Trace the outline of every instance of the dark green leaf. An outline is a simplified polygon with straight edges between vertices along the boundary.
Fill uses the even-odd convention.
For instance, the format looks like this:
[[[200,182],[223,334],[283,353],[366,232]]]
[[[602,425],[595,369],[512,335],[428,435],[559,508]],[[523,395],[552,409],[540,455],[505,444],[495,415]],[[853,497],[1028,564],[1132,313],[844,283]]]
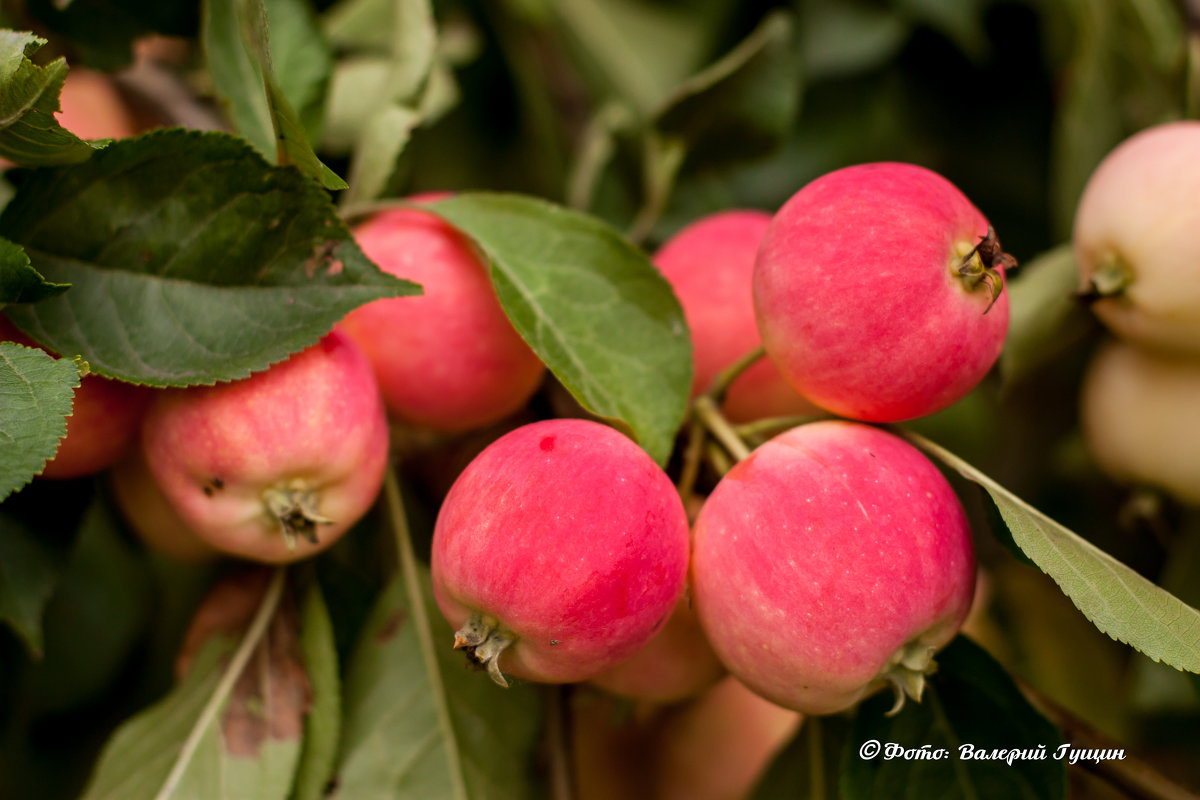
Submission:
[[[87,509],[59,587],[47,606],[44,619],[45,657],[32,678],[38,711],[52,713],[67,710],[99,696],[118,677],[147,622],[154,603],[147,566],[121,534],[110,508],[98,499]]]
[[[341,726],[341,688],[332,622],[318,583],[314,580],[308,589],[301,612],[301,650],[312,693],[312,704],[306,716],[302,751],[293,789],[292,800],[323,800],[327,785],[335,770]]]
[[[411,797],[426,800],[523,800],[536,797],[528,769],[537,746],[541,715],[538,693],[533,685],[516,685],[506,690],[496,687],[485,675],[467,669],[461,652],[452,650],[453,633],[432,604],[427,572],[421,573],[421,587],[409,587],[398,577],[382,594],[350,661],[345,682],[345,721],[340,769],[337,777],[339,796],[400,800]],[[414,611],[414,602],[425,606]]]
[[[316,341],[351,309],[376,298],[417,293],[416,285],[387,276],[365,258],[335,213],[325,192],[291,168],[270,167],[246,144],[228,135],[171,130],[119,142],[81,166],[43,171],[30,177],[0,217],[0,230],[24,246],[34,266],[51,280],[73,283],[73,289],[60,297],[5,311],[22,329],[55,351],[82,355],[97,373],[158,386],[207,383],[244,377]]]
[[[216,95],[234,128],[268,159],[274,159],[276,155],[275,131],[260,64],[256,60],[247,40],[250,33],[245,0],[204,0],[203,43],[208,69]]]
[[[910,440],[989,493],[1018,545],[1064,592],[1096,627],[1113,638],[1128,644],[1152,659],[1184,671],[1200,672],[1200,613],[1017,497],[971,465],[930,441],[910,432],[904,433]]]
[[[59,581],[64,560],[56,550],[42,542],[35,532],[10,515],[0,512],[0,620],[8,624],[21,638],[29,650],[36,655],[41,655],[43,644],[42,616],[46,605]]]
[[[999,369],[1006,385],[1019,381],[1074,345],[1094,326],[1093,318],[1076,296],[1079,279],[1070,245],[1064,244],[1022,265],[1017,277],[1006,280],[1010,303],[1010,318],[1009,329],[999,361]]]
[[[28,58],[44,44],[45,40],[29,33],[0,29],[0,124],[0,154],[18,164],[32,166],[77,163],[89,158],[96,148],[60,126],[53,114],[59,110],[59,95],[67,74],[67,63],[60,57],[44,67],[36,65]]]
[[[924,24],[938,31],[954,42],[962,52],[974,60],[979,62],[988,53],[989,45],[984,27],[987,0],[896,0],[895,5],[914,23]]]
[[[841,797],[847,800],[887,800],[891,798],[952,798],[1055,800],[1066,796],[1065,763],[1053,757],[1062,740],[1057,730],[1032,707],[1000,665],[979,646],[960,636],[937,656],[938,668],[919,703],[910,702],[894,717],[885,716],[893,698],[879,694],[859,706],[844,763]],[[895,751],[920,751],[924,747],[937,758],[896,756]],[[1009,757],[1014,751],[1031,758]],[[883,750],[870,754],[877,742]]]
[[[325,96],[333,66],[332,48],[323,35],[309,3],[302,0],[264,0],[270,27],[271,56],[274,76],[280,92],[294,110],[309,142],[314,142],[319,139],[323,115]]]
[[[805,798],[809,800],[840,800],[840,779],[841,767],[850,737],[850,720],[841,716],[809,717],[805,719],[799,732],[785,748],[776,756],[755,788],[751,800],[776,800],[780,798]]]
[[[67,290],[69,285],[49,282],[31,266],[28,257],[20,246],[0,238],[0,307],[8,303],[35,302],[58,295]]]
[[[490,259],[492,278],[502,304],[515,327],[574,397],[591,412],[624,425],[659,464],[666,463],[684,413],[691,382],[690,338],[677,298],[648,258],[600,220],[528,197],[493,194],[461,194],[428,207],[470,236]]]
[[[779,146],[791,129],[801,99],[800,52],[796,40],[794,18],[782,11],[766,17],[749,37],[722,59],[688,79],[675,90],[656,119],[656,128],[665,135],[682,138],[688,145],[692,156],[708,164],[759,156]]]
[[[57,360],[43,351],[9,342],[0,342],[0,445],[0,501],[30,481],[56,452],[61,438],[66,434],[66,417],[71,413],[74,389],[79,386],[79,373],[74,363],[67,359]],[[8,310],[11,315],[15,307]]]

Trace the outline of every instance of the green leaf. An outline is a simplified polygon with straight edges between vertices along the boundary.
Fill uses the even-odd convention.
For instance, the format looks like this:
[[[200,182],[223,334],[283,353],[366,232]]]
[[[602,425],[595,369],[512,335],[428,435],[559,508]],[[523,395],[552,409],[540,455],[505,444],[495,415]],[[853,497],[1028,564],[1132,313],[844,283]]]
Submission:
[[[773,800],[786,797],[802,797],[811,800],[841,800],[839,789],[840,770],[850,737],[850,720],[841,716],[816,717],[811,715],[805,719],[799,732],[785,748],[775,757],[758,783],[750,800]]]
[[[723,58],[687,80],[674,90],[656,119],[656,127],[664,135],[681,138],[688,144],[692,156],[708,164],[760,156],[779,146],[790,131],[799,108],[801,93],[801,60],[796,38],[794,17],[787,13],[777,12],[766,16],[753,33]]]
[[[294,26],[286,28],[289,36],[283,44],[294,51],[285,56],[272,45],[267,9],[263,0],[206,0],[204,7],[204,43],[208,66],[216,93],[224,105],[236,129],[267,157],[274,156],[280,163],[293,165],[328,189],[345,189],[346,183],[320,162],[309,144],[308,136],[294,107],[308,108],[310,117],[316,102],[317,116],[329,64],[315,71],[315,76],[305,73],[288,79],[287,85],[298,94],[288,98],[275,76],[273,61],[278,56],[291,65],[295,59],[311,59],[320,46],[320,36],[313,23],[299,35],[294,30],[295,19],[304,17],[308,10],[294,0],[274,0],[277,15],[290,21]]]
[[[893,10],[859,0],[843,0],[834,4],[818,0],[801,0],[798,5],[800,40],[798,51],[802,54],[805,72],[811,82],[866,71],[886,63],[893,58],[908,38],[911,30],[909,23]]]
[[[274,76],[280,92],[294,110],[309,142],[318,141],[321,129],[325,98],[333,66],[332,47],[323,34],[310,4],[302,0],[264,0],[270,27],[271,56]]]
[[[1094,320],[1076,296],[1079,279],[1071,247],[1068,242],[1040,255],[1022,266],[1015,278],[1006,279],[1006,288],[1009,293],[1010,319],[1008,332],[999,361],[999,368],[1004,382],[1007,386],[1028,376],[1040,367],[1077,345],[1082,337],[1094,327]]]
[[[355,203],[372,200],[384,195],[398,159],[410,140],[413,129],[421,122],[421,114],[411,109],[396,104],[381,108],[370,118],[358,141],[350,171],[350,186],[341,199],[346,208]]]
[[[1030,800],[1055,800],[1066,796],[1066,765],[1053,756],[1062,739],[1056,729],[1030,706],[1009,676],[983,649],[961,635],[937,656],[938,669],[927,686],[920,703],[908,702],[897,716],[886,716],[892,697],[879,694],[859,706],[843,766],[841,796],[847,800],[881,800],[916,797],[971,797],[979,800],[1023,798]],[[924,746],[936,759],[888,755],[888,747],[920,751]],[[1007,760],[1011,750],[1036,756],[1040,747],[1041,758]],[[878,743],[884,751],[871,755],[872,743]],[[990,758],[980,759],[980,751]]]
[[[902,432],[906,437],[968,479],[982,486],[991,496],[1018,545],[1051,578],[1097,628],[1111,637],[1130,645],[1151,659],[1188,672],[1200,672],[1200,613],[1025,502],[984,474],[945,449],[911,432]]]
[[[96,148],[60,126],[53,114],[59,110],[59,95],[67,74],[66,60],[60,57],[44,67],[36,65],[29,59],[46,41],[32,34],[0,28],[0,148],[0,155],[20,164],[32,166],[76,163],[87,160]]]
[[[319,584],[314,580],[307,590],[301,614],[301,652],[312,691],[312,704],[306,716],[302,751],[293,789],[292,800],[323,800],[326,796],[326,788],[335,771],[341,727],[341,689],[333,626]]]
[[[46,605],[58,584],[65,559],[56,550],[40,540],[37,534],[14,517],[0,511],[0,620],[8,624],[21,638],[30,652],[37,656],[41,655],[43,647],[42,617]]]
[[[60,294],[68,289],[69,285],[49,282],[30,265],[29,259],[21,247],[7,240],[0,239],[0,307],[8,303],[36,302]]]
[[[648,258],[600,220],[528,197],[480,193],[458,195],[428,207],[472,238],[489,259],[492,278],[502,304],[517,330],[570,392],[589,411],[625,426],[660,465],[667,461],[686,407],[691,381],[690,337],[677,298]]]
[[[148,622],[154,603],[150,575],[145,561],[121,533],[111,508],[102,500],[93,500],[85,514],[58,589],[48,603],[44,617],[45,657],[37,668],[32,681],[33,702],[40,713],[64,712],[101,696],[119,677]]]
[[[293,692],[286,682],[296,679],[297,666],[277,650],[287,615],[277,614],[285,571],[279,569],[254,618],[234,652],[234,640],[217,633],[200,648],[184,681],[161,701],[124,723],[106,744],[83,800],[126,800],[130,798],[238,800],[251,796],[257,800],[286,800],[300,748],[299,737],[280,736],[274,725],[278,711],[275,705],[282,695],[285,706]],[[250,721],[257,716],[261,721],[257,726]]]
[[[9,342],[0,342],[0,445],[0,500],[28,483],[57,451],[60,439],[66,434],[66,417],[71,413],[74,389],[79,386],[80,375],[74,363],[65,359],[55,359],[43,351]]]
[[[400,800],[411,797],[426,800],[514,800],[538,797],[530,780],[530,766],[538,743],[541,721],[538,691],[529,683],[500,689],[481,673],[467,670],[461,652],[452,650],[453,632],[433,606],[427,571],[422,571],[418,586],[411,586],[401,577],[393,581],[381,595],[350,660],[345,683],[345,718],[341,764],[337,778],[339,796]]]
[[[270,167],[247,144],[227,135],[170,130],[118,142],[85,164],[32,174],[0,217],[0,231],[24,246],[34,266],[50,280],[73,283],[72,291],[33,305],[7,308],[5,313],[24,331],[57,352],[83,355],[95,373],[156,386],[201,384],[244,377],[315,342],[350,310],[373,299],[418,293],[417,285],[384,274],[362,254],[321,189],[291,168]]]

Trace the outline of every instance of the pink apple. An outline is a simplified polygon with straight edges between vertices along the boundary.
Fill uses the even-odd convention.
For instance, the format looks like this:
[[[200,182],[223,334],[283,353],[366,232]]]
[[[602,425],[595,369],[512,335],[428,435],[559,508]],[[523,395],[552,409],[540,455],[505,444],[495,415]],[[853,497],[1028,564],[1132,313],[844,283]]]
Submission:
[[[707,640],[696,616],[690,605],[690,600],[686,595],[680,599],[667,622],[647,644],[627,659],[591,680],[591,684],[619,696],[656,703],[674,703],[697,694],[716,683],[727,672]]]
[[[682,305],[692,335],[694,368],[693,397],[708,389],[719,372],[762,345],[754,313],[752,279],[755,256],[772,215],[762,211],[734,210],[712,214],[688,225],[673,236],[655,253],[654,262],[671,284]],[[774,365],[765,359],[746,370],[728,389],[721,409],[732,422],[744,422],[764,417],[817,414],[821,412],[788,385]]]
[[[1200,221],[1200,121],[1179,121],[1148,128],[1125,141],[1104,159],[1091,176],[1080,199],[1074,223],[1073,246],[1084,290],[1099,295],[1092,307],[1100,318],[1116,335],[1151,347],[1196,355],[1200,354],[1200,261],[1197,257],[1196,236]]]
[[[210,386],[162,391],[148,411],[142,430],[141,455],[156,486],[189,530],[210,546],[226,554],[269,563],[286,563],[310,556],[331,545],[371,507],[380,488],[387,463],[388,437],[386,417],[369,363],[349,338],[335,330],[315,345],[247,379]],[[136,510],[126,509],[136,528]]]
[[[692,564],[693,596],[697,613],[713,647],[732,674],[766,699],[804,713],[825,714],[843,710],[887,683],[917,697],[935,651],[952,639],[970,610],[975,576],[973,549],[965,514],[951,487],[928,459],[898,437],[867,425],[842,421],[826,421],[800,426],[770,440],[737,465],[717,484],[696,522]]]
[[[758,322],[767,353],[794,388],[818,405],[843,416],[870,421],[898,421],[926,415],[949,406],[976,386],[1000,354],[1008,323],[1007,294],[1003,292],[1003,272],[1013,259],[1001,252],[986,219],[956,187],[933,171],[903,163],[876,163],[843,168],[812,181],[792,197],[774,217],[764,237],[754,271],[753,288]]]
[[[487,265],[468,240],[448,224],[426,211],[402,209],[383,212],[353,230],[361,249],[386,272],[422,284],[424,296],[376,300],[351,312],[339,325],[363,349],[376,372],[389,415],[401,421],[436,430],[454,432],[478,428],[497,421],[521,408],[539,387],[545,367],[512,326],[502,308],[489,278]],[[412,199],[429,200],[431,195]]]
[[[60,94],[60,112],[56,115],[59,125],[83,139],[117,139],[135,135],[135,123],[126,103],[110,78],[104,74],[73,66],[69,71]]]
[[[544,683],[585,681],[616,665],[642,647],[665,622],[683,591],[688,563],[689,531],[682,503],[669,478],[633,441],[606,425],[584,420],[562,419],[531,423],[501,437],[471,462],[451,488],[437,517],[432,546],[432,573],[435,596],[442,613],[457,631],[455,642],[505,686],[504,673]]]
[[[1152,351],[1124,341],[1109,341],[1092,358],[1081,389],[1081,426],[1087,448],[1105,472],[1122,483],[1161,488],[1180,500],[1193,505],[1200,504],[1200,428],[1196,424],[1200,398],[1200,361],[1170,353]]]
[[[50,479],[70,479],[98,473],[112,465],[127,452],[135,439],[145,410],[153,394],[152,389],[88,374],[82,378],[73,398],[71,415],[67,418],[66,433],[55,454],[43,468],[40,477]],[[4,317],[0,315],[0,341],[11,341],[31,347],[40,347]]]

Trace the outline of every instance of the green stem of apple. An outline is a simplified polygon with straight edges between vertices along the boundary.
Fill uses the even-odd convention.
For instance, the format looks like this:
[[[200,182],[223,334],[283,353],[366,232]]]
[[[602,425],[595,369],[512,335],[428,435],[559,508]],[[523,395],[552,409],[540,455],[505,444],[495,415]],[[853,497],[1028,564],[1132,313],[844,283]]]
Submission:
[[[728,452],[734,459],[739,461],[744,459],[750,455],[750,449],[724,417],[721,413],[714,398],[707,393],[696,398],[693,404],[693,411],[712,435]]]

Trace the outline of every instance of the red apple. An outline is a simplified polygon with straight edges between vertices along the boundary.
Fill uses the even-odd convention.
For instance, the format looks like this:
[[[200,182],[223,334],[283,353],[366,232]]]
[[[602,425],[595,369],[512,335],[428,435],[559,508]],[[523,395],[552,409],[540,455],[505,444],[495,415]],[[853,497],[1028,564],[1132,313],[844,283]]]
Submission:
[[[936,412],[961,398],[980,381],[1000,354],[1008,323],[1007,295],[1002,291],[1004,269],[1015,261],[1002,253],[986,219],[956,187],[936,173],[911,164],[877,163],[844,168],[818,178],[796,193],[776,214],[764,236],[755,267],[753,287],[758,324],[769,356],[795,389],[820,406],[843,416],[870,421],[900,421]]]
[[[153,394],[152,389],[88,374],[82,378],[73,398],[71,415],[67,419],[66,433],[57,451],[40,473],[40,477],[51,479],[70,479],[98,473],[112,465],[128,451],[135,438],[145,410]],[[0,341],[11,341],[30,347],[40,347],[4,317],[0,315]]]
[[[422,284],[423,296],[375,300],[351,312],[339,325],[364,350],[376,373],[389,415],[401,421],[440,431],[455,432],[478,428],[497,421],[521,408],[539,387],[545,367],[512,326],[500,305],[489,277],[487,265],[465,237],[438,217],[416,209],[386,210],[353,230],[361,249],[386,272]]]
[[[186,527],[204,542],[221,552],[261,562],[284,563],[308,557],[331,545],[369,509],[379,491],[387,464],[388,438],[386,417],[369,363],[349,338],[335,330],[315,345],[247,379],[205,387],[163,390],[148,411],[142,430],[141,455],[155,484]],[[124,508],[134,527],[151,529],[154,521],[143,519],[137,506]]]
[[[688,225],[673,236],[655,253],[654,262],[671,284],[682,305],[692,338],[694,368],[693,397],[707,390],[721,371],[762,345],[754,313],[752,279],[755,256],[772,215],[762,211],[734,210],[712,214]],[[745,371],[728,389],[721,409],[732,422],[744,422],[764,417],[817,414],[821,411],[795,392],[766,358]]]
[[[964,511],[947,481],[930,461],[898,437],[869,426],[839,420],[802,425],[772,439],[739,463],[721,480],[706,502],[696,523],[692,565],[693,597],[698,616],[715,651],[734,676],[768,700],[804,713],[823,714],[844,710],[887,683],[917,698],[934,653],[955,635],[971,605],[975,574],[972,542]]]
[[[1195,355],[1200,354],[1200,260],[1196,256],[1195,237],[1200,221],[1200,121],[1179,121],[1148,128],[1125,141],[1106,157],[1091,176],[1080,199],[1074,223],[1073,246],[1084,289],[1098,295],[1093,308],[1102,321],[1118,336],[1152,347]]]
[[[689,532],[683,505],[669,478],[637,444],[610,427],[586,420],[564,419],[532,423],[502,436],[475,458],[454,483],[442,506],[435,525],[431,562],[435,597],[444,616],[458,630],[455,642],[504,686],[504,673],[539,682],[570,682],[590,679],[619,663],[647,643],[666,620],[683,591],[688,562]]]

